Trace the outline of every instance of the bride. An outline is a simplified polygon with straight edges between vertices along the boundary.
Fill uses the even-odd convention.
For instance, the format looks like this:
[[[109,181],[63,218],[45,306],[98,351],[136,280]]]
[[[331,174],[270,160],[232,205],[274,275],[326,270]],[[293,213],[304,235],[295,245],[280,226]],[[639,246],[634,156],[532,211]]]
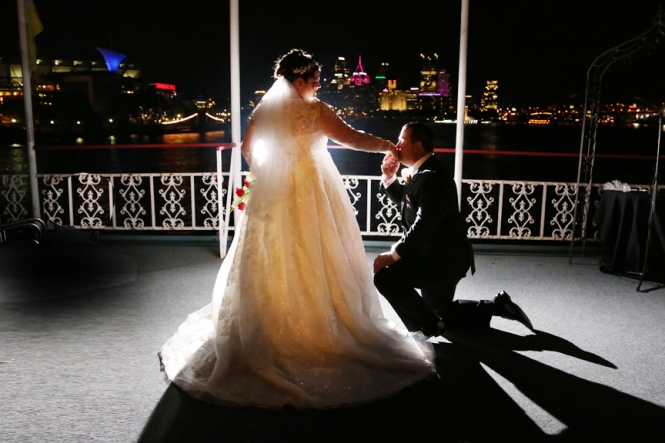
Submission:
[[[314,95],[319,87],[320,65],[308,54],[295,48],[276,61],[275,81],[251,117],[241,149],[255,177],[250,198],[236,230],[235,238],[217,276],[211,304],[191,314],[159,352],[167,378],[192,396],[208,402],[240,406],[319,408],[360,403],[389,395],[434,373],[434,351],[421,333],[408,334],[403,326],[385,318],[373,283],[356,219],[339,173],[326,149],[328,138],[359,151],[384,152],[394,148],[390,142],[352,129]]]

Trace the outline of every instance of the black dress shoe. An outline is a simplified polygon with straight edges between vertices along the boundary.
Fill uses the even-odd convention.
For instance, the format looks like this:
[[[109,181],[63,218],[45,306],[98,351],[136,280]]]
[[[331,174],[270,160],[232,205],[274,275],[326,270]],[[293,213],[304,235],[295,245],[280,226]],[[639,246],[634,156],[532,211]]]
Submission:
[[[426,326],[421,329],[422,333],[428,338],[440,336],[444,333],[444,329],[445,329],[443,321],[439,320],[436,326],[430,326],[428,327]]]
[[[530,320],[521,308],[511,300],[510,296],[504,291],[502,291],[494,298],[495,314],[504,318],[517,321],[521,323],[528,328],[533,331],[534,329]]]

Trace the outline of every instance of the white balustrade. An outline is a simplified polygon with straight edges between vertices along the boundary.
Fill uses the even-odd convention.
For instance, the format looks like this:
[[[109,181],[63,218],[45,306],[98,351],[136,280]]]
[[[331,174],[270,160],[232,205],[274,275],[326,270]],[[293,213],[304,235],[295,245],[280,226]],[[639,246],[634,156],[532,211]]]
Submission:
[[[223,173],[221,187],[216,173],[140,174],[38,174],[43,217],[48,226],[69,225],[82,229],[126,230],[198,230],[216,231],[227,216],[224,211],[227,194],[224,184],[228,181],[228,173]],[[467,227],[467,237],[474,239],[537,240],[570,241],[573,224],[573,209],[576,191],[574,183],[485,180],[463,180],[463,204],[462,211]],[[363,236],[401,236],[399,208],[381,190],[381,181],[379,176],[343,175],[343,181]],[[3,222],[14,221],[28,216],[30,192],[27,175],[0,175],[0,212]],[[602,185],[592,184],[589,199],[591,204],[587,220],[591,220],[602,193]],[[587,229],[587,237],[591,240],[597,237],[597,228],[592,224]],[[633,187],[648,188],[648,184]]]

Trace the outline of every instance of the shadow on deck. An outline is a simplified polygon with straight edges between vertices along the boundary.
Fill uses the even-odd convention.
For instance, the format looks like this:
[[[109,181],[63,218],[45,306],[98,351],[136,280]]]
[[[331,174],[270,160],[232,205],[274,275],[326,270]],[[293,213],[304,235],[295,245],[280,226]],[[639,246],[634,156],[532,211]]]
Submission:
[[[165,384],[158,366],[157,351],[189,313],[208,303],[220,262],[214,243],[193,244],[105,241],[102,235],[100,244],[66,244],[41,247],[7,245],[0,250],[0,363],[2,441],[216,442],[243,442],[286,441],[293,442],[444,441],[457,442],[622,441],[661,442],[665,436],[665,389],[661,370],[665,365],[665,321],[665,290],[636,293],[636,280],[600,273],[594,253],[569,265],[567,256],[554,248],[534,250],[478,248],[477,274],[462,281],[457,292],[460,298],[483,299],[505,289],[528,314],[537,330],[535,335],[517,323],[494,318],[491,331],[449,331],[435,344],[440,380],[429,380],[407,388],[394,396],[356,407],[321,410],[234,408],[210,405],[194,400],[175,387]],[[367,243],[368,266],[385,244]]]

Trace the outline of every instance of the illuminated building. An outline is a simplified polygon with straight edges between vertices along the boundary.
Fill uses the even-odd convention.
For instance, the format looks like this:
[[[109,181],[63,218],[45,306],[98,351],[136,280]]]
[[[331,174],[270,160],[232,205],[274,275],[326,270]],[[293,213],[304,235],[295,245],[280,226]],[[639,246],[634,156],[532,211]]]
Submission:
[[[148,86],[155,87],[155,93],[163,96],[167,98],[172,98],[176,96],[176,86],[172,84],[160,83],[152,83]],[[122,92],[131,92],[131,91],[124,91]]]
[[[407,106],[407,110],[411,111],[420,109],[420,98],[418,93],[419,89],[414,87],[409,90],[404,92],[406,98]]]
[[[452,98],[452,91],[450,79],[450,75],[447,70],[438,66],[439,60],[438,54],[434,53],[431,57],[421,54],[420,85],[419,91],[420,105],[420,109],[438,114],[444,114],[454,110]]]
[[[438,72],[437,68],[438,60],[438,56],[436,53],[432,56],[425,56],[424,54],[420,54],[421,61],[420,78],[420,94],[430,96],[438,93]]]
[[[214,100],[210,98],[206,99],[208,100],[196,100],[196,104],[195,105],[197,109],[202,110],[209,110],[214,108],[216,104]]]
[[[97,47],[96,49],[102,54],[106,62],[107,68],[109,72],[117,72],[120,66],[121,61],[127,56],[122,54],[109,50]]]
[[[352,75],[351,79],[351,83],[356,86],[361,86],[366,85],[370,83],[370,79],[368,73],[364,72],[364,68],[362,66],[362,62],[360,54],[359,56],[358,65]]]
[[[419,96],[418,94],[419,88],[412,88],[409,90],[393,90],[385,89],[379,94],[380,102],[380,111],[411,111],[419,109]]]
[[[403,111],[407,110],[407,104],[406,95],[404,91],[391,90],[385,89],[380,94],[380,111]]]
[[[552,116],[551,112],[540,111],[536,111],[529,114],[528,124],[533,125],[547,125],[551,124]]]
[[[476,107],[476,105],[473,99],[472,95],[465,95],[465,107],[469,109],[475,109]]]
[[[446,69],[442,68],[438,70],[437,77],[437,92],[443,97],[451,97],[452,88],[450,81],[450,75]]]
[[[481,109],[485,111],[491,109],[498,110],[498,80],[491,80],[487,81],[481,102]]]
[[[339,56],[335,62],[333,66],[333,77],[330,82],[331,86],[335,89],[341,90],[345,87],[350,85],[350,69],[348,63],[344,57]]]
[[[148,83],[140,80],[141,68],[136,65],[122,62],[124,55],[100,50],[106,60],[92,61],[56,59],[52,60],[38,59],[32,75],[33,96],[35,105],[33,109],[35,130],[39,132],[64,132],[106,129],[123,130],[132,127],[146,128],[158,126],[163,119],[178,113],[195,112],[197,106],[203,109],[210,109],[213,102],[187,103],[176,98],[176,86],[168,83]],[[0,120],[0,124],[20,124],[24,121],[23,80],[20,60],[0,57],[0,114],[4,115]]]
[[[397,88],[397,80],[393,74],[391,69],[388,63],[382,62],[379,67],[374,83],[380,91],[387,89],[390,91]]]

